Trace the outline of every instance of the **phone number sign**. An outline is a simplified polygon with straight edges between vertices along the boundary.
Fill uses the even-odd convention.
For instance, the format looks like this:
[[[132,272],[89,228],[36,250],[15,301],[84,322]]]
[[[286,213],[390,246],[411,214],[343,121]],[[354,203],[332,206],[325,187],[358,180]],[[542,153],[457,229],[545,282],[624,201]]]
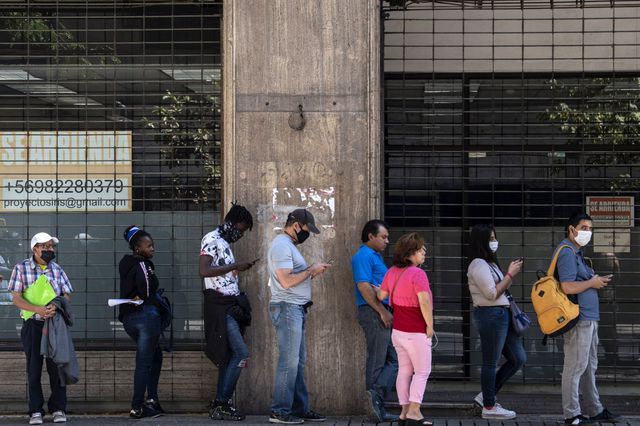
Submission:
[[[132,136],[130,131],[89,131],[85,132],[67,131],[63,132],[0,132],[0,211],[131,211],[131,144]]]

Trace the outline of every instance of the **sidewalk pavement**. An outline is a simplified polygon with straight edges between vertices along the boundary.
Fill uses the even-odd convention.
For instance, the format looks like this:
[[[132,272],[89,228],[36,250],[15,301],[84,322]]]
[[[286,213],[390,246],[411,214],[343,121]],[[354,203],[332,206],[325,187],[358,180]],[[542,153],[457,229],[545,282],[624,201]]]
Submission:
[[[267,416],[248,416],[243,422],[234,422],[214,421],[209,419],[206,414],[182,414],[178,415],[167,415],[152,419],[133,420],[124,415],[69,415],[67,423],[73,425],[108,426],[139,425],[172,425],[176,426],[207,425],[212,426],[224,425],[247,426],[259,425],[264,426],[270,424]],[[426,417],[434,422],[434,426],[558,426],[563,424],[560,416],[542,415],[526,415],[520,416],[516,419],[502,422],[498,421],[487,421],[458,410],[450,415],[443,416],[441,411],[431,417],[425,410]],[[330,417],[326,422],[316,424],[326,426],[374,426],[374,423],[367,422],[364,416],[354,416],[352,417]],[[6,415],[0,417],[0,425],[28,425],[28,417],[24,415]],[[615,424],[619,426],[640,426],[640,415],[626,416],[625,421]],[[45,416],[45,424],[53,424],[50,416]],[[397,423],[385,423],[378,426],[397,426]]]
[[[500,402],[506,407],[519,413],[516,419],[503,422],[482,420],[479,416],[480,412],[471,401],[473,394],[469,392],[459,392],[439,390],[431,395],[423,404],[422,411],[426,418],[433,421],[435,426],[561,426],[563,422],[560,396],[535,393],[521,394],[506,392],[500,395]],[[178,413],[151,419],[134,420],[129,418],[127,411],[120,412],[120,408],[129,406],[127,402],[104,404],[100,406],[87,406],[69,405],[72,411],[68,413],[69,424],[76,425],[170,425],[190,426],[195,425],[233,425],[237,426],[268,425],[268,414],[257,416],[248,416],[244,422],[226,422],[209,420],[205,403],[198,403],[187,406],[168,402],[162,404],[169,412]],[[623,416],[624,421],[616,426],[640,426],[640,398],[628,395],[609,395],[603,397],[603,403],[613,412]],[[374,426],[376,423],[369,422],[364,414],[351,416],[331,417],[325,422],[316,426]],[[0,414],[0,425],[28,425],[27,415]],[[15,404],[11,407],[0,407],[6,413],[15,413],[26,409],[26,403]],[[387,412],[398,414],[399,410],[397,403],[387,401]],[[45,424],[53,425],[51,416],[46,415]],[[397,423],[381,423],[377,426],[398,426]]]

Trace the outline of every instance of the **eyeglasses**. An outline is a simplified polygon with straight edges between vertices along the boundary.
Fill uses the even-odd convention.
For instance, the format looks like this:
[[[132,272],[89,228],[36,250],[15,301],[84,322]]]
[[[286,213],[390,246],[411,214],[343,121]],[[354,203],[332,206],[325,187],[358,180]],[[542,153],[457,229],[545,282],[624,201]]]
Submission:
[[[53,244],[37,244],[37,247],[44,249],[50,250],[52,249],[56,249],[57,247],[57,245]]]

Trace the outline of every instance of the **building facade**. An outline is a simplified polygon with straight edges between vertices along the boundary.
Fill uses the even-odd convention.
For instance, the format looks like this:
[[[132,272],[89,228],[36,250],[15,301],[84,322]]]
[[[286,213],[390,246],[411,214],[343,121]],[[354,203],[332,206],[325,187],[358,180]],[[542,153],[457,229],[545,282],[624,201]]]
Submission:
[[[264,252],[288,210],[302,206],[311,208],[323,231],[302,248],[310,261],[337,259],[335,268],[314,286],[314,306],[309,317],[307,374],[314,409],[334,414],[359,413],[364,408],[364,342],[356,318],[348,257],[358,248],[360,228],[370,218],[382,216],[392,227],[392,241],[404,232],[419,231],[428,239],[427,271],[434,291],[438,337],[431,388],[454,387],[471,392],[479,387],[479,340],[471,324],[464,245],[469,227],[482,221],[496,224],[502,263],[523,255],[526,268],[513,289],[519,303],[532,315],[529,293],[538,269],[545,269],[554,245],[563,238],[564,219],[588,205],[597,226],[590,255],[598,272],[615,274],[614,283],[602,292],[600,380],[606,391],[637,395],[640,324],[634,314],[640,300],[634,281],[638,271],[638,234],[634,227],[638,188],[637,99],[639,91],[638,16],[640,9],[596,1],[416,1],[339,0],[101,1],[46,1],[4,3],[0,8],[0,151],[2,190],[0,202],[0,273],[4,291],[13,264],[28,255],[29,236],[44,230],[61,239],[58,257],[73,283],[77,323],[73,330],[84,379],[69,390],[71,402],[97,410],[128,405],[133,374],[132,345],[105,300],[118,294],[117,262],[128,250],[121,233],[130,224],[143,225],[156,240],[158,275],[175,308],[173,331],[176,351],[165,358],[160,397],[176,409],[203,410],[215,389],[216,370],[203,354],[201,282],[197,270],[200,237],[215,226],[232,199],[252,210],[257,226],[236,246],[236,257]],[[254,323],[247,335],[252,357],[238,387],[238,404],[253,413],[267,413],[275,365],[275,337],[267,315],[266,263],[262,263],[241,284],[254,306]],[[0,397],[11,410],[20,410],[26,397],[24,362],[19,339],[20,320],[5,291],[0,306],[1,374],[10,385]],[[525,338],[529,362],[513,381],[517,389],[532,385],[557,392],[563,353],[556,343],[543,347],[535,327]]]
[[[613,285],[600,292],[602,313],[600,325],[601,355],[599,375],[600,381],[623,386],[637,380],[638,338],[635,312],[640,294],[633,283],[637,274],[638,236],[633,218],[637,210],[638,168],[635,108],[638,87],[637,7],[621,7],[609,2],[472,1],[466,2],[391,2],[384,12],[384,215],[396,235],[414,229],[426,234],[429,246],[427,266],[438,304],[441,347],[436,351],[434,377],[478,380],[480,366],[479,339],[470,323],[470,300],[466,285],[465,243],[468,230],[476,223],[494,223],[500,242],[499,258],[505,265],[519,256],[525,257],[524,270],[511,291],[530,314],[530,291],[538,270],[546,270],[554,247],[564,238],[566,219],[574,212],[587,209],[594,216],[595,235],[587,253],[599,274],[615,274]],[[537,329],[524,337],[529,360],[517,377],[520,384],[559,384],[562,365],[561,345],[543,346]]]
[[[210,395],[215,374],[202,355],[202,300],[197,269],[200,238],[219,221],[221,168],[221,2],[122,1],[15,1],[0,5],[0,179],[2,183],[0,222],[2,297],[0,308],[1,374],[7,384],[1,398],[11,403],[2,406],[21,410],[26,396],[24,359],[19,338],[21,322],[6,290],[13,264],[28,256],[30,237],[43,230],[60,238],[58,260],[71,278],[76,321],[73,333],[82,368],[82,382],[68,390],[73,401],[128,401],[132,385],[132,344],[106,300],[119,294],[117,263],[129,249],[121,234],[129,224],[145,226],[155,239],[157,254],[154,259],[161,285],[170,293],[176,315],[173,331],[177,351],[168,361],[162,382],[167,401],[202,401]]]

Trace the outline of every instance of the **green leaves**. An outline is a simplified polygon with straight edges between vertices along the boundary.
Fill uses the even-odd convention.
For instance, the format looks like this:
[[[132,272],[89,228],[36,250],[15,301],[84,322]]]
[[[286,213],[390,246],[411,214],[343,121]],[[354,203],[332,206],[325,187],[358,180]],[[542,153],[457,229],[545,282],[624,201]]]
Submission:
[[[602,150],[587,150],[586,157],[585,162],[591,169],[608,166],[629,169],[629,173],[621,173],[610,181],[610,189],[615,192],[639,188],[638,179],[632,177],[631,169],[640,159],[640,154],[616,150],[616,146],[625,147],[640,144],[640,113],[637,106],[640,99],[640,80],[635,79],[590,78],[581,80],[573,84],[565,84],[554,79],[549,81],[552,93],[553,105],[542,113],[542,118],[556,124],[562,133],[567,135],[568,144],[579,146],[602,145]]]
[[[0,27],[7,31],[10,36],[12,48],[19,44],[29,44],[31,48],[46,50],[55,53],[53,61],[57,63],[70,62],[77,62],[83,65],[94,65],[117,64],[121,62],[119,58],[115,56],[113,47],[107,44],[95,46],[85,43],[78,43],[75,36],[55,14],[48,16],[36,11],[19,10],[21,11],[0,11]]]
[[[153,108],[154,119],[143,118],[144,127],[156,130],[156,141],[161,147],[160,152],[163,163],[172,171],[171,180],[173,187],[165,190],[167,196],[191,200],[196,203],[206,202],[213,191],[220,189],[221,167],[219,160],[220,136],[220,112],[219,97],[208,94],[180,95],[167,91],[162,98],[162,104]],[[202,175],[197,177],[189,176],[186,169],[193,170],[194,165],[201,167]]]

